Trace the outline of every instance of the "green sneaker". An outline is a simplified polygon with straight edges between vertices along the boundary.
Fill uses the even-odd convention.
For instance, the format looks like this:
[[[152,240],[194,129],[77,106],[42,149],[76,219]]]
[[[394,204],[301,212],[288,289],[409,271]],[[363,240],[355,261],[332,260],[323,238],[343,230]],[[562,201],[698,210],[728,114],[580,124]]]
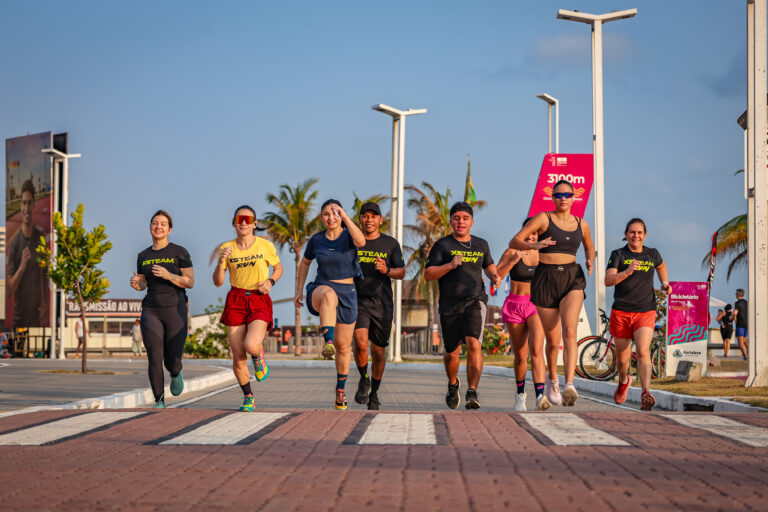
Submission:
[[[157,401],[155,403],[152,408],[166,408],[163,397]]]
[[[171,378],[170,389],[173,396],[178,396],[183,392],[184,386],[184,382],[182,377],[181,370],[177,376]]]
[[[265,359],[264,354],[262,349],[262,353],[258,356],[252,356],[255,372],[255,376],[256,380],[260,382],[264,380],[268,377],[269,373],[269,367]]]
[[[254,412],[254,399],[253,395],[245,395],[244,398],[242,406],[239,409],[240,412]]]

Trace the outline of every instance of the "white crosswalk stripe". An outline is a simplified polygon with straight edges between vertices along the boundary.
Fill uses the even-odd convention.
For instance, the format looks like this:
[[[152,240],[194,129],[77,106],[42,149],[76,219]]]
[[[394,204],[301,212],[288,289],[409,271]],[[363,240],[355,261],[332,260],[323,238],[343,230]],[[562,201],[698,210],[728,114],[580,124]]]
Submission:
[[[615,446],[630,446],[627,442],[603,431],[592,427],[576,414],[572,413],[549,413],[545,414],[537,413],[523,413],[519,415],[524,418],[530,426],[542,433],[556,445],[565,446],[587,446],[592,445]]]
[[[0,446],[16,445],[37,446],[62,440],[87,433],[93,430],[104,427],[116,422],[125,420],[140,415],[147,414],[144,412],[93,412],[80,414],[62,419],[0,435]]]
[[[385,414],[381,413],[375,416],[368,427],[358,444],[389,444],[412,445],[437,444],[433,414]]]
[[[723,417],[711,415],[676,415],[665,415],[666,417],[686,426],[700,429],[725,437],[732,439],[753,447],[768,447],[768,429],[745,424]]]
[[[276,421],[288,415],[288,413],[270,413],[259,412],[255,413],[236,413],[230,414],[200,426],[190,431],[158,443],[162,445],[230,445],[234,444],[256,434]]]

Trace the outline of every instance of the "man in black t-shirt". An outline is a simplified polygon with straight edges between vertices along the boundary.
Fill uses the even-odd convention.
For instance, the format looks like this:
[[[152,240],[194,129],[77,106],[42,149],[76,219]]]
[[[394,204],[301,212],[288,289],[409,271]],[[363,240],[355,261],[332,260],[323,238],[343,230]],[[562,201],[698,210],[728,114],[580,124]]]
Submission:
[[[444,363],[449,382],[445,403],[454,410],[460,403],[459,392],[460,382],[458,378],[459,354],[463,343],[467,348],[467,377],[468,389],[465,397],[467,410],[480,408],[477,391],[483,365],[481,344],[488,298],[482,280],[483,271],[490,278],[495,286],[499,286],[501,281],[490,253],[489,245],[484,239],[472,236],[470,232],[474,222],[472,206],[465,202],[457,202],[450,209],[450,222],[454,233],[438,240],[430,250],[425,270],[425,279],[429,281],[438,280],[439,290],[439,310],[444,348]]]
[[[745,360],[748,358],[747,340],[748,332],[748,304],[744,297],[745,291],[740,288],[736,290],[736,296],[737,300],[734,305],[734,310],[733,315],[735,326],[735,333],[740,349]]]
[[[378,410],[380,405],[378,393],[386,362],[386,352],[392,327],[394,307],[391,283],[391,279],[403,279],[405,275],[405,266],[401,248],[397,240],[379,232],[382,218],[378,203],[366,202],[360,207],[359,222],[366,240],[366,245],[357,249],[358,260],[364,276],[355,280],[358,305],[357,321],[354,333],[354,354],[360,377],[354,401],[361,404],[367,404],[369,410]],[[371,349],[372,357],[371,376],[368,375],[368,352],[369,340],[373,342]]]

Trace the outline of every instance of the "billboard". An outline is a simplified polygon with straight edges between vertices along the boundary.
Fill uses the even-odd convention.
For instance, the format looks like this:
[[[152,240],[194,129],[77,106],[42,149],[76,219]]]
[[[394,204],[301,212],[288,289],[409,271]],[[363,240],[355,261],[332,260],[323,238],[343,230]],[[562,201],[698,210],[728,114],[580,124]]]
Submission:
[[[688,361],[702,363],[703,374],[706,374],[707,362],[708,311],[709,287],[708,282],[670,282],[672,292],[668,297],[667,316],[666,376],[670,377],[675,375],[678,363],[682,361]]]
[[[553,211],[554,207],[551,196],[555,183],[563,179],[567,180],[573,185],[575,195],[571,210],[571,213],[579,217],[584,217],[594,178],[592,154],[550,154],[545,155],[540,172],[539,178],[535,188],[528,217],[532,217],[539,213],[547,211]]]
[[[50,244],[52,227],[52,170],[50,157],[41,151],[52,147],[53,135],[50,131],[6,140],[6,283],[5,328],[32,327],[50,327],[50,296],[47,272],[38,265],[35,249],[39,245],[41,236]]]

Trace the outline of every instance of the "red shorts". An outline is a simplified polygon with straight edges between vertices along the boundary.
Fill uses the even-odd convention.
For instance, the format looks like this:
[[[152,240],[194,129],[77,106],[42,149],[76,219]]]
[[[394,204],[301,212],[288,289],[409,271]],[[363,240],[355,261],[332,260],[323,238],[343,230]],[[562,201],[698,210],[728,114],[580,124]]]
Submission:
[[[614,337],[624,339],[633,339],[635,331],[640,328],[647,327],[652,329],[655,327],[656,311],[640,312],[628,312],[612,309],[610,316],[610,332]]]
[[[261,320],[267,323],[267,329],[272,328],[273,317],[272,302],[269,294],[262,294],[256,290],[247,290],[236,288],[231,288],[227,295],[224,310],[220,319],[220,323],[229,326],[247,325],[256,320]]]

